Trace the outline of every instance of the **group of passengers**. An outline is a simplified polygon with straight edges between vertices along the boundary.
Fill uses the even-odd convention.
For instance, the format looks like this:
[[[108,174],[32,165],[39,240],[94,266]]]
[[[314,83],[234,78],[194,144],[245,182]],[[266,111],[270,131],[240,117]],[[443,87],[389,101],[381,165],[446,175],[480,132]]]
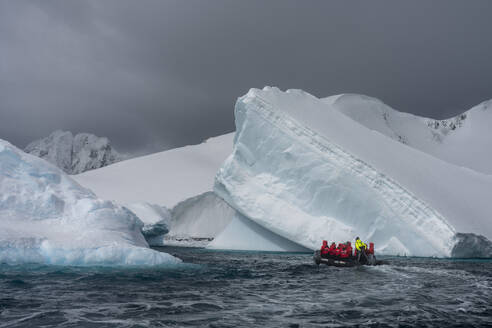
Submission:
[[[326,240],[323,240],[323,244],[321,248],[321,256],[327,258],[339,258],[343,259],[352,258],[359,258],[362,251],[366,249],[367,245],[364,243],[357,236],[355,244],[356,247],[354,255],[353,250],[350,240],[345,243],[338,243],[338,247],[334,241],[328,248],[328,244]]]

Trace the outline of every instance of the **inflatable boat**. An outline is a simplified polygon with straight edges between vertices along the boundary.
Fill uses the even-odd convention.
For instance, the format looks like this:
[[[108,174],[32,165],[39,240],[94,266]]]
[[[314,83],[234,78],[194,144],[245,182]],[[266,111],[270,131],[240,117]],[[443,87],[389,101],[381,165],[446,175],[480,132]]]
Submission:
[[[315,250],[313,258],[316,265],[325,264],[329,266],[344,267],[351,267],[365,265],[372,266],[386,264],[384,261],[377,260],[374,253],[374,244],[370,243],[368,249],[364,249],[360,251],[356,251],[352,254],[352,248],[350,242],[343,244],[339,244],[337,248],[333,242],[329,248],[326,241],[323,241],[323,245],[320,250]]]

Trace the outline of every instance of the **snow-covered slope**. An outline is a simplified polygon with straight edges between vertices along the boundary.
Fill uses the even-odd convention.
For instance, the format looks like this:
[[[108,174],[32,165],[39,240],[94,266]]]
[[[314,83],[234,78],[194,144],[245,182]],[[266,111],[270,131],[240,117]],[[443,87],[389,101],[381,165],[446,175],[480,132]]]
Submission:
[[[175,149],[123,161],[110,166],[86,172],[72,177],[79,183],[95,192],[101,198],[115,200],[123,204],[129,204],[139,202],[147,202],[162,205],[171,208],[178,203],[187,199],[212,190],[214,177],[219,167],[232,150],[233,133],[209,139],[204,143]]]
[[[123,157],[113,149],[108,139],[103,137],[98,137],[92,134],[86,133],[81,133],[74,135],[68,131],[57,130],[50,134],[48,137],[34,141],[25,148],[25,152],[37,156],[46,160],[60,168],[68,174],[76,174],[106,166],[123,159]]]
[[[90,191],[82,187],[59,169],[44,160],[25,153],[5,141],[0,140],[0,263],[21,263],[32,262],[65,265],[148,265],[175,264],[181,261],[170,255],[149,249],[147,244],[140,231],[143,224],[132,212],[112,202],[99,199]]]
[[[377,131],[391,138],[451,163],[469,168],[483,173],[492,174],[492,154],[490,150],[492,143],[492,101],[486,101],[455,117],[444,120],[435,120],[397,111],[377,99],[366,96],[354,94],[343,94],[322,99],[323,102],[372,130]]]
[[[455,232],[478,233],[492,240],[491,203],[492,177],[444,161],[373,131],[342,114],[332,105],[302,91],[294,90],[282,92],[275,88],[253,89],[236,103],[236,133],[233,153],[225,162],[216,176],[215,192],[245,217],[280,236],[310,249],[318,248],[322,239],[339,241],[352,240],[358,235],[363,239],[374,241],[380,253],[428,256],[450,256],[456,241]]]

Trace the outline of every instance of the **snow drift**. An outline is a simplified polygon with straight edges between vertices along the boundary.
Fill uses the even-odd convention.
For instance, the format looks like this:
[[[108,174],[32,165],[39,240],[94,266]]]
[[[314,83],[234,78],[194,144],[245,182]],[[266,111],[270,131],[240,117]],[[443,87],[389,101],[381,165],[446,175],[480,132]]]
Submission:
[[[109,201],[104,201],[98,198],[90,191],[82,187],[54,166],[41,159],[25,153],[0,139],[0,263],[9,263],[13,264],[31,262],[66,265],[148,265],[175,264],[181,261],[167,254],[150,250],[140,231],[143,224],[132,212]]]
[[[339,241],[352,240],[356,236],[376,242],[378,253],[425,256],[450,256],[456,241],[456,232],[482,234],[492,239],[492,225],[487,213],[491,212],[490,192],[492,188],[492,177],[444,161],[373,131],[343,114],[332,105],[300,90],[283,91],[267,87],[262,90],[254,89],[239,99],[235,107],[236,131],[233,152],[217,173],[214,191],[247,220],[251,220],[273,233],[310,250],[318,248],[322,239]],[[222,240],[232,240],[238,229],[231,229],[230,236],[220,236]],[[222,243],[222,248],[228,248],[226,243]]]
[[[155,204],[172,208],[178,203],[190,198],[212,190],[216,172],[222,163],[232,151],[233,133],[207,139],[204,143],[178,148],[119,162],[110,166],[86,172],[73,177],[77,182],[95,192],[99,197],[116,201],[122,204],[128,204],[144,202]]]
[[[26,152],[46,160],[60,168],[68,174],[76,174],[106,166],[119,161],[124,157],[113,149],[108,139],[103,137],[98,137],[92,134],[86,133],[81,133],[74,135],[68,131],[57,130],[50,134],[48,137],[34,141],[25,148]]]

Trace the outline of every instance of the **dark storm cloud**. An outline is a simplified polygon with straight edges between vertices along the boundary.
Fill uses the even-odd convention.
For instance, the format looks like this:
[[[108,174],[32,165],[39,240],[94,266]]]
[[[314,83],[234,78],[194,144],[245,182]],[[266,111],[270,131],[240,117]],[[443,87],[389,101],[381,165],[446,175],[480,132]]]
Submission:
[[[233,130],[233,106],[236,98],[252,87],[274,85],[283,88],[301,88],[320,97],[345,92],[368,94],[381,99],[396,109],[431,117],[442,118],[456,114],[492,96],[490,78],[492,74],[491,1],[464,1],[195,1],[22,1],[0,1],[0,137],[21,146],[56,129],[91,132],[109,137],[119,149],[126,151],[153,150],[198,142],[205,138]]]

